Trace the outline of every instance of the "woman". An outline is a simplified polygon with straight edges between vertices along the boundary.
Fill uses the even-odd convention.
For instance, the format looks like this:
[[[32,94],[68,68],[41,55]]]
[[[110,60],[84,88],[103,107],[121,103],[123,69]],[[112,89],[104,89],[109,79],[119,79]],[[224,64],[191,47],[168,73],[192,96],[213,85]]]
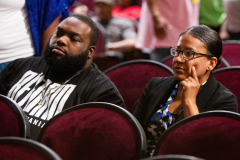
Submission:
[[[153,154],[156,144],[161,134],[174,123],[182,119],[205,111],[216,110],[225,110],[237,112],[237,108],[238,106],[236,97],[225,87],[220,83],[215,80],[212,74],[212,70],[217,67],[220,62],[222,50],[222,42],[217,32],[204,25],[189,27],[187,30],[181,33],[176,47],[171,47],[170,50],[171,55],[174,56],[173,61],[173,66],[174,76],[166,78],[153,78],[146,86],[140,98],[136,104],[134,112],[135,117],[137,118],[146,132],[148,148],[148,157]]]

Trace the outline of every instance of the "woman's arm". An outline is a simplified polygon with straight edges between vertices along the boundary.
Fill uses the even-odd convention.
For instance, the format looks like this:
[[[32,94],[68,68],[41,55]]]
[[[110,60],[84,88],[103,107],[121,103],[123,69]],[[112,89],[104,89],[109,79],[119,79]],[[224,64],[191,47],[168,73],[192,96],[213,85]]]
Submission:
[[[199,112],[198,108],[196,104],[196,99],[200,86],[200,85],[195,68],[193,65],[192,69],[191,74],[192,72],[192,76],[190,76],[186,79],[180,82],[179,87],[179,91],[181,94],[181,100],[184,110],[184,118],[198,114]]]

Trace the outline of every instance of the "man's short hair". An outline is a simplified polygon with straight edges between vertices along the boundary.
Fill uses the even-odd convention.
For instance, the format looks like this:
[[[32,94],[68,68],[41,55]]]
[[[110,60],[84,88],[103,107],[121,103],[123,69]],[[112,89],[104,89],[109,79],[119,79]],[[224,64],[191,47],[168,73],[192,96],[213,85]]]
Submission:
[[[91,18],[86,16],[82,14],[74,14],[69,17],[74,17],[80,20],[85,23],[91,28],[90,34],[89,38],[90,36],[90,41],[89,46],[96,46],[98,40],[99,34],[99,30],[96,24],[93,22]]]

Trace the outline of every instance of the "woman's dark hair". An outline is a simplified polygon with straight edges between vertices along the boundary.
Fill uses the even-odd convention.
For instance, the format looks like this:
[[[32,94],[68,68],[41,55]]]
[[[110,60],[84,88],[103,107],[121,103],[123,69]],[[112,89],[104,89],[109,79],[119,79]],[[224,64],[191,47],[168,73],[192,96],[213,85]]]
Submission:
[[[179,35],[181,36],[185,34],[188,34],[201,41],[205,46],[208,52],[208,54],[210,54],[217,58],[217,63],[214,69],[218,67],[218,66],[221,62],[222,56],[221,57],[222,51],[222,40],[217,32],[205,25],[197,25],[199,26],[194,26],[190,27]]]
[[[69,17],[74,17],[81,21],[85,23],[91,28],[90,35],[90,42],[89,46],[96,46],[99,36],[99,30],[96,24],[93,22],[91,18],[86,16],[82,14],[74,14]]]

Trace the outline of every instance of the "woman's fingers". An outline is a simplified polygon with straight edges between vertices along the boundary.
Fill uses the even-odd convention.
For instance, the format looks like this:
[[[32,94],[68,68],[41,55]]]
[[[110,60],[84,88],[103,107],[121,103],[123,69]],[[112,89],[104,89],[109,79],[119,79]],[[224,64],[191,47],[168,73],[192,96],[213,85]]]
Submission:
[[[197,83],[198,81],[199,83],[198,78],[196,71],[195,66],[192,66],[191,72],[193,80],[194,79]]]

